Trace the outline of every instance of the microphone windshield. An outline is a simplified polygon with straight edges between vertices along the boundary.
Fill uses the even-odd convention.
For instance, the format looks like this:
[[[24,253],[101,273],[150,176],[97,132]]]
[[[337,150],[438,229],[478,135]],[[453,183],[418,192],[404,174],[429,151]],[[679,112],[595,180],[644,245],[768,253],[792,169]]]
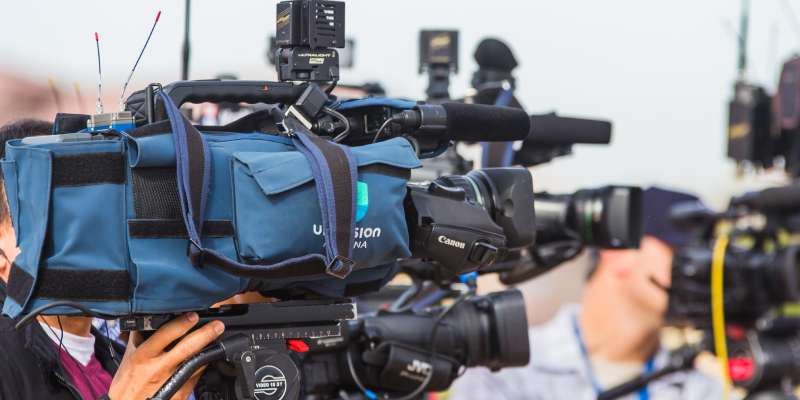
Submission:
[[[489,69],[510,72],[519,65],[518,64],[511,50],[507,44],[497,39],[491,38],[486,38],[479,43],[474,53],[474,57],[480,69]]]

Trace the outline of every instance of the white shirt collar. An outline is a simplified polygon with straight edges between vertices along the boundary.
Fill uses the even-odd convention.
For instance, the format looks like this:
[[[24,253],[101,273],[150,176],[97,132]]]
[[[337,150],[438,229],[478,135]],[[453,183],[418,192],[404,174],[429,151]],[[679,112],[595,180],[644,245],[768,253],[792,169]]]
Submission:
[[[57,327],[53,327],[40,321],[38,321],[42,328],[48,336],[57,346],[60,342],[65,350],[77,361],[83,366],[87,366],[94,353],[95,337],[93,334],[86,337],[75,335],[68,332],[63,332]]]

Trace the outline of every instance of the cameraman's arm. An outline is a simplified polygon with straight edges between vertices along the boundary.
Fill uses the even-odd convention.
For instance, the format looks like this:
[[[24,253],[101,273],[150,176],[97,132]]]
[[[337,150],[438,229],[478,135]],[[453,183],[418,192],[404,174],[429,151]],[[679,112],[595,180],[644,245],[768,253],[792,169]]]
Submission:
[[[168,323],[156,331],[149,339],[142,341],[140,334],[132,334],[120,367],[113,379],[108,396],[112,400],[145,399],[153,395],[184,361],[195,355],[221,335],[225,327],[221,321],[214,321],[186,335],[199,319],[196,313],[189,313]],[[201,368],[178,392],[174,399],[186,399],[193,389],[203,370]],[[169,346],[180,338],[183,338],[168,350]]]

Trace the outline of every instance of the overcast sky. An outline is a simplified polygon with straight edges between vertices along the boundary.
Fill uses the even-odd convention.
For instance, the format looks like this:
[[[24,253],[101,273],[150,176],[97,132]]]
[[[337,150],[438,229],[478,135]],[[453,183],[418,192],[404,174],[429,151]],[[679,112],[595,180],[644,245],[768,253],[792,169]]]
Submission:
[[[563,191],[609,183],[660,184],[696,191],[719,206],[729,193],[754,184],[735,180],[733,164],[724,158],[726,107],[735,74],[735,30],[738,26],[739,0],[682,0],[660,1],[612,0],[498,0],[486,1],[430,0],[347,0],[347,33],[357,41],[355,69],[343,71],[343,82],[381,81],[391,95],[422,98],[426,81],[416,74],[418,30],[426,28],[447,28],[460,30],[461,71],[453,81],[452,94],[462,95],[475,68],[471,53],[481,37],[492,36],[509,41],[518,56],[518,96],[532,113],[555,110],[564,115],[605,118],[614,121],[614,135],[611,147],[577,147],[574,155],[534,170],[537,187]],[[118,91],[136,56],[158,9],[164,14],[130,88],[138,88],[151,81],[167,82],[178,79],[184,10],[182,1],[49,1],[8,2],[0,16],[0,66],[45,82],[50,77],[66,88],[76,81],[87,91],[96,84],[96,67],[93,31],[101,32],[105,90]],[[197,1],[193,2],[191,78],[209,78],[226,71],[248,79],[274,79],[274,73],[265,61],[266,39],[274,30],[275,1]],[[797,50],[800,36],[786,5],[800,11],[800,2],[788,0],[754,0],[750,30],[750,78],[774,88],[781,61]]]

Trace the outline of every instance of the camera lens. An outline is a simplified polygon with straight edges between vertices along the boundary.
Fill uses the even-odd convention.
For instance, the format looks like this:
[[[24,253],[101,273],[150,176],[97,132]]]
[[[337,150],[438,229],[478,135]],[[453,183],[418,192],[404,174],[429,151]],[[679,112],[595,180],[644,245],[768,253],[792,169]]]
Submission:
[[[508,248],[521,248],[533,244],[535,236],[535,221],[533,187],[532,180],[529,170],[522,168],[489,168],[470,172],[466,175],[447,176],[439,178],[438,182],[464,190],[467,202],[474,204],[485,209],[495,223],[502,227]]]
[[[525,366],[529,360],[529,354],[528,327],[523,296],[519,290],[507,290],[471,299],[465,304],[455,309],[452,317],[455,322],[454,326],[464,327],[460,330],[465,335],[463,339],[467,346],[466,366],[485,366],[493,370],[513,366]]]
[[[582,245],[604,248],[631,248],[638,247],[642,232],[641,207],[641,189],[636,187],[616,186],[607,186],[601,188],[580,190],[571,195],[554,195],[546,193],[537,193],[535,200],[537,212],[536,222],[537,226],[537,244],[544,244],[566,240],[578,240]]]
[[[778,292],[783,301],[788,302],[795,302],[800,301],[800,272],[797,271],[800,266],[800,252],[798,246],[789,246],[782,250],[777,254],[775,262],[771,264],[776,270],[773,274],[773,282],[777,287]]]
[[[611,186],[596,189],[582,190],[575,193],[573,197],[573,226],[586,245],[608,248],[629,248],[638,246],[642,231],[641,210],[641,190],[638,188]]]

